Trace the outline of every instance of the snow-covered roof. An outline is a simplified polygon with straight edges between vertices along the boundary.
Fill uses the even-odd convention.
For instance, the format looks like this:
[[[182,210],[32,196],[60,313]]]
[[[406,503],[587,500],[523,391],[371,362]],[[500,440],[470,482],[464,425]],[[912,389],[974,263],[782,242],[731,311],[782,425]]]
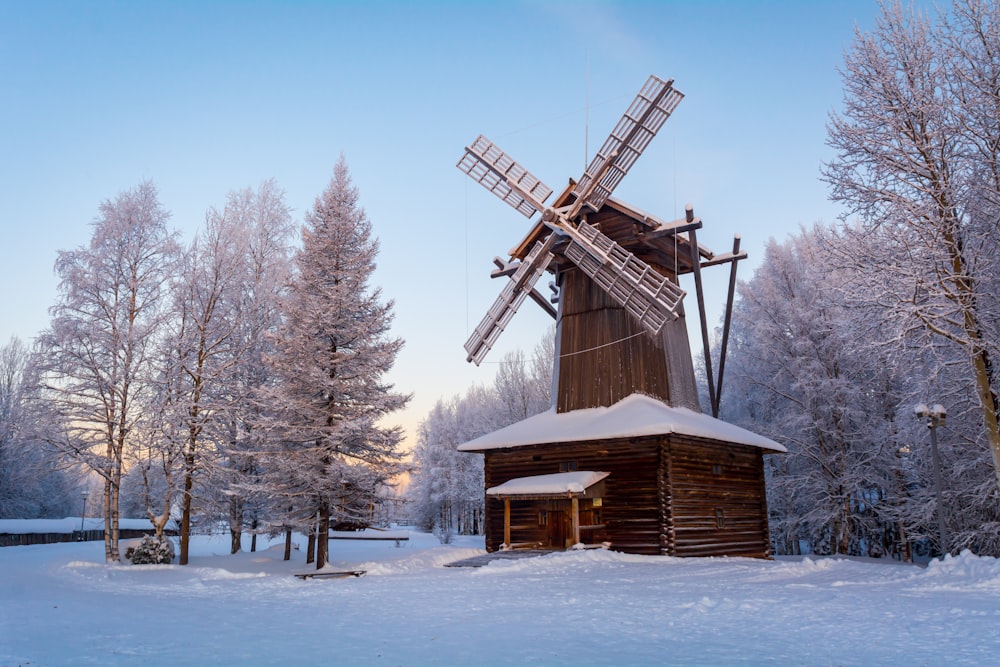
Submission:
[[[517,496],[540,495],[581,494],[587,489],[608,476],[609,472],[591,471],[574,471],[568,472],[532,476],[513,479],[487,490],[486,494],[490,496]]]
[[[787,452],[786,448],[774,441],[737,426],[686,408],[672,407],[651,397],[639,394],[633,394],[610,407],[601,407],[558,413],[552,409],[460,445],[458,450],[473,452],[550,443],[571,442],[677,434],[751,446],[776,452]]]

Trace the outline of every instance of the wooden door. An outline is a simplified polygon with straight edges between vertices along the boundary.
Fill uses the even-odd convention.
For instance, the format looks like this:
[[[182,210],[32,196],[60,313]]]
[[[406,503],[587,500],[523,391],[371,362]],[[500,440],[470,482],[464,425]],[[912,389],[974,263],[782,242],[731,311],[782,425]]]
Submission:
[[[571,522],[570,520],[568,503],[564,501],[557,501],[549,504],[547,512],[547,547],[560,550],[565,549],[570,546],[569,542],[571,538],[570,531]]]

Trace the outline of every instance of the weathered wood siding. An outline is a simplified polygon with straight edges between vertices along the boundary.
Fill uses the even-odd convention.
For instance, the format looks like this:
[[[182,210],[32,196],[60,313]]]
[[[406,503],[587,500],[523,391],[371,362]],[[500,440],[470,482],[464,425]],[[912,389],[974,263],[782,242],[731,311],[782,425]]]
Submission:
[[[670,440],[670,488],[673,537],[674,546],[672,554],[679,556],[699,556],[716,555],[768,557],[770,553],[762,453],[760,449],[744,446],[707,443],[672,436]]]
[[[636,392],[659,398],[670,404],[698,409],[696,385],[684,315],[666,325],[659,340],[649,336],[641,326],[586,275],[576,268],[561,272],[556,375],[556,408],[558,412],[611,405]]]
[[[562,472],[560,465],[575,463],[577,470],[609,471],[600,510],[602,529],[585,532],[581,539],[590,543],[610,541],[613,549],[629,553],[692,556],[720,555],[766,557],[770,554],[761,451],[756,448],[667,436],[651,438],[577,443],[558,443],[485,452],[485,483],[487,489],[515,478]],[[513,543],[546,543],[549,528],[539,525],[538,513],[546,501],[511,501],[511,536]],[[486,550],[497,551],[503,542],[503,500],[486,497]]]
[[[660,554],[660,515],[657,477],[659,450],[657,443],[631,444],[626,440],[591,443],[571,443],[489,451],[485,452],[485,481],[487,489],[515,478],[561,472],[560,465],[575,462],[578,470],[606,471],[612,474],[606,479],[601,513],[604,529],[584,533],[581,538],[587,542],[611,541],[616,549],[637,553]],[[512,542],[545,541],[546,529],[537,526],[537,504],[530,501],[511,501]],[[488,551],[498,550],[503,541],[503,501],[486,497],[486,546]]]

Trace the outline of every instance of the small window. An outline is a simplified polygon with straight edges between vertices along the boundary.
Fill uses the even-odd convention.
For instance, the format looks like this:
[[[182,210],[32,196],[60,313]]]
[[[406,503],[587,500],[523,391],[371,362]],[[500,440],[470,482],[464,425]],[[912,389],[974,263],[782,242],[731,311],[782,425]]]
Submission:
[[[541,461],[542,457],[541,455],[533,455],[532,457],[532,461],[538,462],[536,461]]]
[[[577,471],[578,467],[577,461],[569,461],[565,462],[561,462],[559,466],[560,472],[570,472]]]
[[[725,527],[725,522],[724,513],[722,508],[716,508],[715,512],[717,528],[721,529]]]
[[[548,514],[546,510],[542,510],[538,512],[538,526],[543,527],[547,526],[547,514]]]
[[[713,475],[717,476],[721,476],[722,474],[722,465],[720,464],[713,464],[712,469],[712,471]]]

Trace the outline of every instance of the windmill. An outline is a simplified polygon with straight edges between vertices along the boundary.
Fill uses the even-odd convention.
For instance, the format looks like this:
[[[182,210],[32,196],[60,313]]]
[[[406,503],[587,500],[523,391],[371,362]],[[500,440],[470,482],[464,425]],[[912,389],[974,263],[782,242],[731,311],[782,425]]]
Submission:
[[[556,412],[610,405],[635,392],[657,396],[670,405],[700,409],[683,308],[685,293],[678,284],[679,274],[694,273],[713,416],[717,416],[737,260],[745,258],[736,236],[732,252],[718,257],[697,243],[696,230],[702,226],[689,205],[683,219],[668,223],[612,198],[612,193],[684,97],[670,82],[651,75],[581,176],[547,205],[553,191],[481,134],[466,150],[457,167],[530,220],[538,212],[541,217],[505,262],[497,257],[493,277],[509,276],[506,286],[465,344],[469,362],[480,363],[528,295],[557,320],[555,384]],[[701,276],[701,268],[729,261],[732,266],[718,385],[713,381]],[[558,312],[534,286],[547,270],[556,274]]]

